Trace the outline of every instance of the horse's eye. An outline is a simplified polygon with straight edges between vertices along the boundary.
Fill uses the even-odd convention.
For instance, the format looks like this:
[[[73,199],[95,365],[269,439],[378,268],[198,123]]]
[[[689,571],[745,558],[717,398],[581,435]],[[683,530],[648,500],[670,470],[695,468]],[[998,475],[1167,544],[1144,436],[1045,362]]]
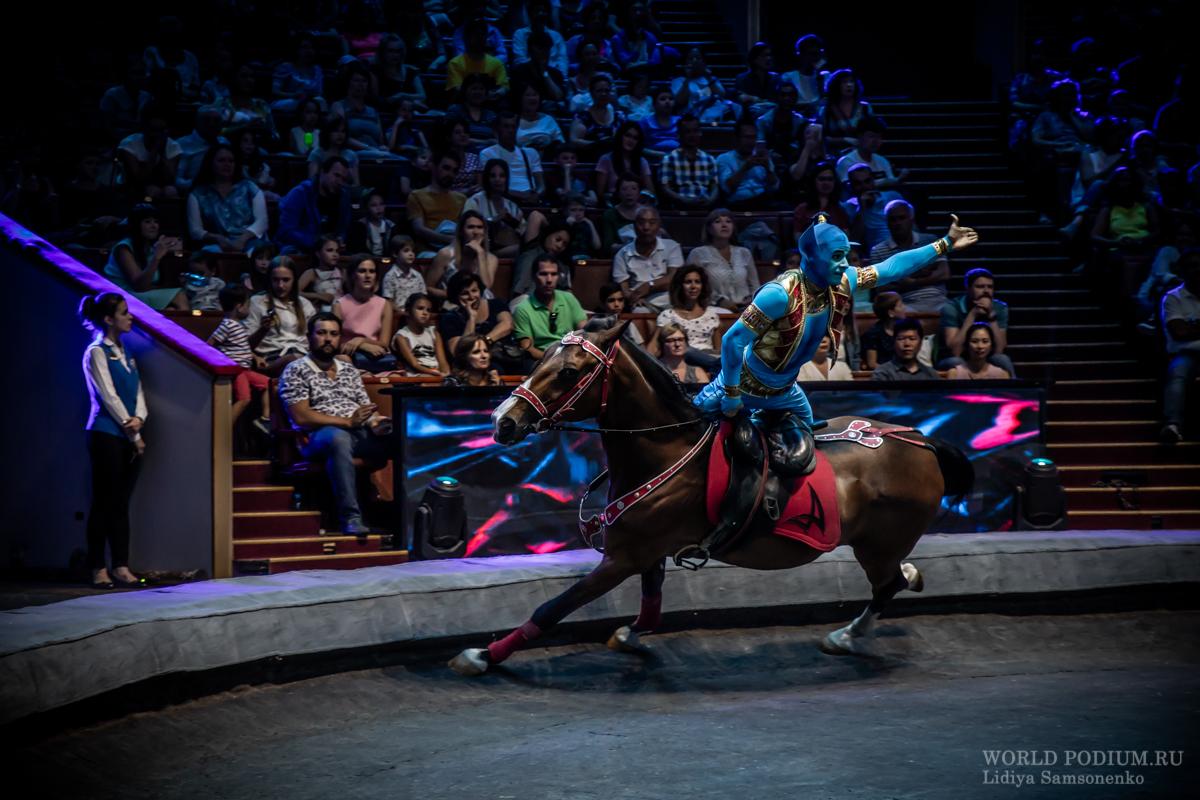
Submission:
[[[558,373],[558,378],[565,382],[573,382],[579,379],[579,368],[567,366],[560,369]]]

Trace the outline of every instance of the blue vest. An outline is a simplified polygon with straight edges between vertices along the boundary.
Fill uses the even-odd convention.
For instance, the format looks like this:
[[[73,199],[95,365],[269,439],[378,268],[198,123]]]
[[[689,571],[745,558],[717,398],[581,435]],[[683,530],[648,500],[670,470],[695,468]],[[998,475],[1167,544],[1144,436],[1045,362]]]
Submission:
[[[105,353],[111,380],[115,391],[125,408],[128,415],[133,416],[136,412],[138,391],[140,380],[135,361],[128,354],[129,368],[127,369],[114,348],[101,341],[100,346]],[[92,398],[98,410],[90,429],[125,438],[126,434],[119,421],[114,419],[99,398]]]

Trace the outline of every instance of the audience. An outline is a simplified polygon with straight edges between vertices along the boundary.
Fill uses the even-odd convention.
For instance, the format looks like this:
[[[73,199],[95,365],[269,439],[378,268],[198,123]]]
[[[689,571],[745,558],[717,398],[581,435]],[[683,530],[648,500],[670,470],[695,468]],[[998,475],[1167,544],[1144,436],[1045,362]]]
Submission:
[[[330,156],[322,163],[318,179],[303,180],[283,198],[279,206],[279,230],[276,238],[285,252],[304,252],[312,249],[321,236],[327,236],[345,242],[351,217],[351,192],[346,185],[349,175],[348,163],[339,156]]]
[[[440,312],[437,324],[438,330],[448,349],[453,352],[460,337],[470,335],[479,337],[486,342],[497,364],[507,369],[521,370],[523,355],[512,337],[513,319],[503,298],[489,297],[485,287],[478,275],[471,273],[458,273],[448,282],[447,293],[454,305]]]
[[[749,249],[733,244],[737,234],[735,218],[727,208],[717,208],[708,215],[701,237],[703,244],[692,249],[687,258],[687,265],[701,266],[712,289],[712,301],[714,305],[740,313],[749,305],[760,284],[757,269]]]
[[[758,130],[755,124],[747,119],[736,126],[736,148],[717,157],[718,182],[726,203],[732,208],[742,210],[763,209],[771,206],[773,196],[779,184],[779,178],[768,153],[766,143],[758,141]]]
[[[899,292],[907,308],[914,313],[940,312],[947,299],[945,283],[950,276],[949,262],[944,256],[940,256],[927,266],[885,287]],[[884,209],[889,238],[870,247],[870,264],[880,264],[898,253],[918,248],[934,241],[938,237],[915,230],[912,205],[902,199],[896,199],[887,203]]]
[[[859,241],[870,250],[876,245],[887,240],[889,232],[887,221],[886,209],[893,201],[905,199],[895,191],[876,189],[875,180],[869,165],[860,163],[851,167],[848,172],[851,197],[841,204],[850,220],[850,237]]]
[[[738,101],[746,112],[756,116],[773,109],[777,100],[781,84],[780,75],[770,70],[773,65],[770,47],[764,42],[758,42],[750,47],[747,58],[748,69],[736,77],[735,88],[738,93]]]
[[[990,271],[984,268],[975,268],[967,272],[964,281],[966,293],[954,300],[946,302],[941,309],[940,327],[947,356],[937,363],[939,369],[950,369],[964,363],[962,355],[966,348],[968,334],[976,324],[986,324],[991,332],[991,351],[988,356],[988,360],[1011,376],[1016,376],[1011,359],[1003,353],[1007,346],[1007,331],[1009,320],[1009,309],[1006,303],[994,297],[994,277]]]
[[[122,170],[122,180],[130,196],[157,199],[177,197],[176,178],[177,168],[182,152],[179,144],[168,136],[168,124],[164,111],[152,103],[143,108],[141,132],[129,135],[119,143],[117,150]]]
[[[831,358],[830,350],[831,346],[831,338],[827,335],[822,337],[821,341],[811,361],[807,362],[801,366],[797,376],[797,382],[818,381],[846,381],[853,380],[853,373],[846,363],[837,358],[835,353]]]
[[[318,238],[313,253],[313,265],[301,274],[298,285],[301,296],[309,300],[321,311],[331,312],[334,300],[341,294],[343,282],[340,267],[340,244],[337,239],[327,235],[323,235]]]
[[[899,294],[892,291],[881,291],[876,296],[872,305],[872,309],[877,319],[876,323],[861,336],[862,361],[866,369],[875,369],[878,365],[891,361],[894,356],[894,324],[907,316],[907,311]]]
[[[485,163],[499,159],[508,165],[508,194],[516,203],[537,204],[545,188],[544,176],[540,156],[535,149],[517,144],[518,115],[507,111],[498,115],[495,128],[497,143],[481,151],[478,158]]]
[[[187,216],[189,235],[194,244],[225,252],[244,252],[267,234],[268,219],[266,198],[255,183],[237,174],[237,153],[228,145],[220,144],[210,148],[201,164],[187,201]]]
[[[380,115],[376,109],[367,103],[371,85],[371,76],[366,67],[356,61],[343,68],[342,78],[345,84],[345,96],[331,105],[330,112],[346,119],[348,130],[347,146],[362,159],[386,159],[395,157],[388,149]]]
[[[487,221],[478,211],[464,211],[458,220],[454,241],[440,250],[435,256],[426,276],[427,285],[426,292],[435,300],[446,300],[448,282],[456,273],[478,274],[486,288],[490,289],[494,281],[498,265],[498,258],[490,250]]]
[[[547,52],[549,65],[561,75],[569,74],[569,66],[566,42],[552,24],[552,0],[528,0],[525,10],[528,25],[515,30],[512,37],[512,49],[514,69],[523,63],[534,60],[531,49],[540,38]]]
[[[725,89],[721,81],[715,77],[706,65],[703,54],[699,48],[694,47],[689,50],[685,63],[683,76],[674,78],[671,82],[671,89],[674,93],[675,107],[685,115],[692,115],[702,122],[710,124],[719,123],[727,117],[736,118],[740,113],[740,106],[724,99]]]
[[[317,311],[308,299],[300,296],[297,271],[293,260],[286,255],[277,257],[271,266],[268,292],[251,296],[249,313],[245,321],[249,336],[249,343],[255,354],[261,357],[266,364],[261,370],[270,375],[278,375],[289,364],[306,353],[308,342],[306,335],[309,323],[316,315]]]
[[[711,379],[706,369],[686,362],[685,357],[688,346],[687,334],[680,325],[672,323],[665,326],[658,331],[662,351],[658,360],[682,383],[690,385],[704,385]]]
[[[606,74],[598,73],[589,80],[589,93],[591,101],[587,107],[577,112],[570,128],[569,142],[592,158],[598,158],[607,150],[611,150],[618,130],[624,120],[623,115],[613,102],[611,78]]]
[[[840,69],[830,75],[826,81],[823,102],[818,114],[818,121],[823,129],[823,138],[828,145],[836,148],[857,146],[857,130],[862,119],[873,115],[870,104],[862,99],[863,87],[852,69]]]
[[[383,193],[378,191],[371,191],[366,198],[366,215],[352,222],[347,233],[347,251],[355,253],[366,253],[381,259],[387,254],[387,247],[397,225],[385,217],[386,205]]]
[[[219,292],[225,287],[225,282],[216,276],[213,267],[214,254],[203,250],[195,250],[189,257],[187,271],[181,275],[183,289],[189,309],[196,311],[222,311],[219,301]]]
[[[532,291],[535,285],[537,263],[544,258],[551,258],[559,267],[559,281],[556,288],[565,290],[571,287],[571,272],[567,258],[571,243],[570,227],[561,219],[551,221],[541,229],[539,245],[522,253],[514,265],[511,294],[514,301]]]
[[[818,35],[809,34],[799,37],[795,44],[796,69],[782,74],[780,78],[782,84],[794,86],[797,93],[797,106],[802,113],[815,114],[824,95],[824,84],[827,74],[820,70],[826,63],[823,40]]]
[[[535,362],[543,357],[545,350],[571,331],[581,329],[586,319],[586,315],[573,295],[569,292],[556,288],[559,281],[559,265],[551,256],[543,256],[535,262],[534,290],[515,306],[513,313],[514,334],[521,349]]]
[[[472,334],[465,334],[451,347],[453,354],[451,376],[461,386],[498,386],[501,382],[499,372],[491,367],[491,356],[488,343],[483,337]]]
[[[160,310],[169,307],[183,311],[189,308],[185,292],[175,288],[159,288],[162,281],[160,271],[163,259],[180,251],[183,243],[177,238],[161,234],[158,211],[152,204],[138,204],[130,212],[124,237],[111,248],[106,266],[103,271],[105,276],[117,286],[153,308]]]
[[[447,125],[459,120],[465,123],[469,141],[460,144],[455,135],[455,131],[451,129],[449,137],[437,136],[443,147],[447,138],[451,140],[450,146],[454,148],[462,148],[467,145],[486,146],[494,143],[494,127],[497,115],[488,105],[488,93],[489,81],[486,76],[475,73],[465,77],[458,91],[458,101],[447,109],[444,119]]]
[[[415,109],[426,109],[427,96],[420,77],[420,70],[416,66],[406,63],[407,46],[403,38],[396,34],[387,34],[382,37],[376,56],[375,69],[371,76],[372,81],[371,96],[385,108],[398,108],[402,102],[410,102]]]
[[[427,294],[417,293],[407,297],[405,311],[405,324],[399,328],[393,338],[391,346],[406,370],[414,374],[444,377],[449,374],[442,338],[432,323],[433,301]]]
[[[275,69],[272,76],[272,111],[284,114],[293,113],[305,103],[312,99],[320,109],[323,102],[324,86],[324,74],[322,68],[316,61],[317,53],[315,40],[311,35],[303,34],[295,39],[295,61],[280,63]]]
[[[234,400],[231,410],[231,419],[235,428],[241,416],[249,406],[255,392],[259,393],[261,404],[259,414],[252,424],[264,435],[271,434],[269,379],[267,375],[256,370],[266,368],[266,360],[253,352],[245,322],[250,312],[250,295],[244,286],[234,284],[221,288],[219,295],[220,308],[225,313],[221,322],[207,340],[209,345],[219,350],[243,369],[234,379],[232,388]]]
[[[585,332],[606,331],[621,322],[620,315],[628,312],[625,295],[619,284],[609,282],[602,285],[598,293],[598,305],[595,311],[584,327]],[[625,326],[622,337],[635,345],[641,346],[645,344],[644,339],[637,324],[631,324]]]
[[[463,28],[463,43],[459,53],[447,63],[445,86],[446,90],[453,90],[462,85],[467,76],[477,74],[486,77],[495,93],[499,94],[506,90],[509,84],[507,71],[503,59],[496,56],[504,54],[504,47],[501,40],[495,48],[496,55],[488,52],[489,36],[495,29],[490,27],[485,20],[476,18],[468,21]]]
[[[670,306],[658,314],[656,321],[656,330],[648,346],[651,353],[660,350],[660,332],[671,324],[681,328],[687,335],[687,356],[689,361],[714,372],[719,369],[720,357],[720,317],[717,309],[709,304],[711,291],[707,276],[703,269],[693,265],[687,265],[673,272],[669,293]]]
[[[222,118],[224,126],[224,133],[228,135],[239,128],[254,126],[261,130],[273,141],[278,139],[277,133],[270,105],[267,101],[254,95],[257,81],[253,65],[243,64],[237,71],[228,95],[216,101],[215,105]]]
[[[634,223],[641,193],[641,182],[637,175],[626,173],[618,177],[616,191],[614,197],[615,203],[601,214],[601,228],[602,252],[611,256],[635,238]]]
[[[870,169],[875,180],[876,188],[883,189],[893,187],[904,181],[908,176],[908,170],[902,170],[899,175],[894,173],[890,161],[878,154],[886,128],[883,120],[873,116],[862,118],[857,127],[857,145],[837,160],[838,178],[843,181],[847,181],[850,168],[860,163],[866,164]]]
[[[135,57],[130,57],[121,83],[108,88],[100,99],[99,108],[103,118],[105,130],[112,141],[119,141],[136,131],[142,118],[143,109],[152,102],[153,98],[150,92],[146,90],[146,70],[143,62]]]
[[[701,125],[698,118],[688,113],[681,117],[678,124],[681,146],[667,154],[663,160],[660,173],[662,191],[671,202],[683,209],[694,209],[713,205],[720,188],[718,176],[719,172],[716,160],[712,156],[700,149],[702,138]]]
[[[528,42],[528,51],[529,59],[513,67],[510,73],[510,83],[518,93],[518,100],[526,89],[532,89],[540,98],[544,98],[549,106],[556,109],[564,105],[567,100],[566,73],[551,64],[552,39],[544,32],[530,36]]]
[[[391,303],[377,292],[379,287],[377,262],[372,256],[360,256],[342,269],[342,283],[340,295],[333,302],[332,311],[342,322],[341,354],[349,356],[358,369],[374,373],[392,371],[396,366],[395,358],[389,351],[388,344],[391,340],[393,327],[393,308]]]
[[[639,122],[627,120],[620,124],[613,139],[611,151],[600,156],[595,168],[596,195],[603,200],[608,200],[614,196],[618,188],[618,177],[628,173],[638,177],[639,189],[653,193],[654,183],[649,163],[643,155],[644,134]]]
[[[541,152],[557,144],[563,144],[565,140],[562,130],[555,118],[544,112],[542,107],[544,95],[543,90],[532,83],[525,83],[518,91],[518,96],[520,112],[516,137],[517,144],[523,147],[529,147]]]
[[[674,273],[683,265],[682,252],[677,242],[660,238],[661,219],[656,208],[644,205],[636,213],[634,226],[636,233],[634,241],[623,247],[614,256],[612,268],[613,281],[619,284],[627,297],[630,306],[638,311],[653,312],[665,310],[670,301],[667,289],[671,284]]]
[[[981,379],[1007,379],[1012,376],[1003,369],[992,364],[990,360],[995,351],[995,340],[992,328],[988,322],[982,321],[971,324],[967,332],[965,349],[966,359],[950,368],[947,378],[972,380]]]
[[[322,165],[330,156],[337,156],[345,160],[348,173],[348,184],[352,186],[360,186],[358,154],[348,145],[349,127],[346,118],[337,114],[331,114],[323,120],[313,146],[308,152],[307,160],[308,166],[308,177],[314,180],[318,178]]]
[[[894,324],[894,357],[875,368],[871,376],[872,380],[896,381],[905,380],[940,380],[940,374],[930,366],[918,362],[917,357],[923,338],[923,330],[919,319],[898,319]]]
[[[307,354],[287,366],[280,379],[279,394],[294,427],[301,435],[301,456],[312,463],[324,463],[333,488],[341,530],[345,535],[362,536],[371,531],[363,522],[357,491],[353,458],[382,463],[390,456],[384,437],[391,432],[391,420],[378,414],[377,404],[371,403],[358,371],[349,363],[336,358],[341,344],[341,323],[335,315],[323,313],[309,318],[307,325]]]
[[[410,192],[407,202],[407,215],[415,237],[424,245],[426,251],[435,250],[453,242],[458,219],[466,202],[466,196],[451,188],[461,163],[459,157],[451,152],[444,152],[435,157],[429,186]]]
[[[511,197],[509,190],[510,175],[508,162],[499,158],[492,158],[486,162],[483,172],[483,189],[469,197],[464,204],[464,212],[473,211],[483,216],[486,220],[491,248],[498,258],[511,258],[518,253],[528,226],[523,211]]]
[[[834,225],[846,232],[850,231],[851,219],[841,201],[842,183],[838,178],[834,164],[830,161],[822,161],[814,166],[804,181],[803,199],[795,208],[793,216],[793,229],[797,238],[810,227],[817,214],[824,214],[826,222]]]
[[[670,87],[664,85],[656,88],[652,95],[652,112],[638,121],[644,132],[646,152],[660,158],[679,147],[678,124],[681,116],[674,114],[675,96]]]
[[[398,317],[403,315],[407,299],[410,295],[425,292],[425,279],[423,273],[416,268],[416,248],[412,238],[406,235],[398,235],[392,237],[389,243],[392,265],[383,278],[381,292],[382,296],[392,301],[394,315]]]
[[[1169,445],[1183,441],[1185,431],[1185,411],[1187,395],[1195,379],[1200,373],[1200,253],[1193,249],[1182,254],[1179,263],[1179,275],[1183,283],[1163,296],[1161,311],[1163,331],[1169,361],[1164,392],[1163,409],[1165,424],[1161,432],[1161,440]]]
[[[221,124],[220,115],[213,106],[201,106],[196,113],[194,129],[191,133],[177,140],[180,151],[180,155],[175,172],[175,185],[180,194],[191,189],[206,155],[211,148],[219,144],[229,144],[220,134]]]

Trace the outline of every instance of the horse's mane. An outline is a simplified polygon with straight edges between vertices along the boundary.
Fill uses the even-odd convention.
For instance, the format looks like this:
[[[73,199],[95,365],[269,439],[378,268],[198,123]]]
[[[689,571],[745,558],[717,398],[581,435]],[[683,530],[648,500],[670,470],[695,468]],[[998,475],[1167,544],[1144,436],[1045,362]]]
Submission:
[[[698,418],[700,413],[683,387],[671,372],[662,364],[642,348],[627,341],[622,341],[622,349],[629,354],[654,392],[656,401],[684,420]]]

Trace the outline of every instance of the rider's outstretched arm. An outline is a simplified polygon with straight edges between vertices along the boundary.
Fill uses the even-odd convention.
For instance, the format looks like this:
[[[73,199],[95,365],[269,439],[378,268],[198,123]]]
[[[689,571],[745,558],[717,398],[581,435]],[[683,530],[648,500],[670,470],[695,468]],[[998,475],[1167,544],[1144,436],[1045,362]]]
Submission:
[[[762,286],[741,316],[722,337],[721,356],[722,383],[726,386],[738,386],[741,374],[745,347],[753,342],[775,320],[784,316],[788,307],[788,295],[785,289],[777,283],[769,283]]]
[[[947,235],[930,244],[898,253],[873,267],[878,274],[878,285],[884,286],[917,271],[950,252],[952,245]]]

